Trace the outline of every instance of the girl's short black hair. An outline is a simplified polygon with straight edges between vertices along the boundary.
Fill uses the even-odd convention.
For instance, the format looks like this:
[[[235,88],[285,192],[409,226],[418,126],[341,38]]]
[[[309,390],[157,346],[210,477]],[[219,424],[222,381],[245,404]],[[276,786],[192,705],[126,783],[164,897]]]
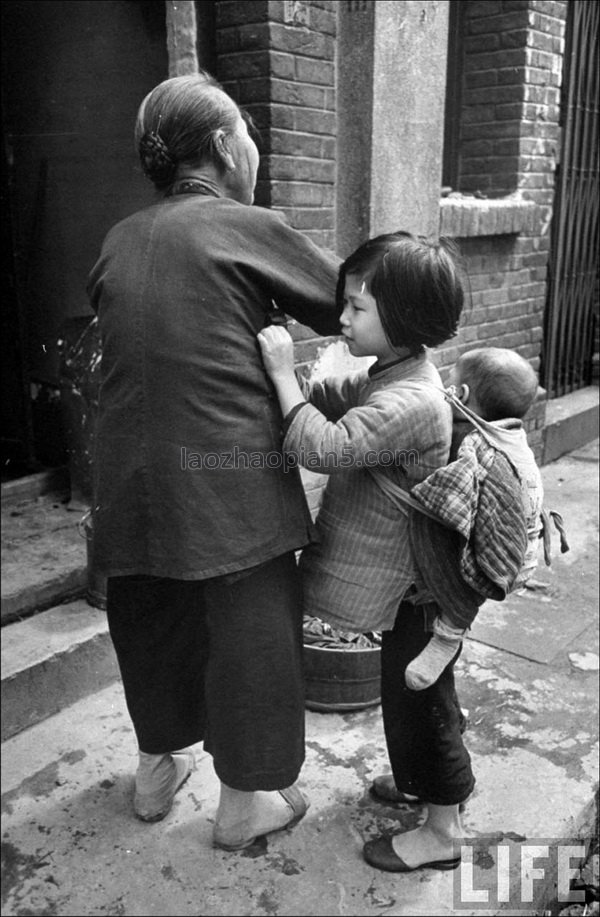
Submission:
[[[407,347],[413,352],[418,352],[423,346],[436,347],[456,334],[464,302],[464,294],[459,251],[455,244],[445,239],[434,242],[404,231],[397,231],[368,240],[344,261],[340,269],[337,288],[338,307],[343,308],[346,275],[359,275],[376,301],[379,316],[388,340],[393,347]]]

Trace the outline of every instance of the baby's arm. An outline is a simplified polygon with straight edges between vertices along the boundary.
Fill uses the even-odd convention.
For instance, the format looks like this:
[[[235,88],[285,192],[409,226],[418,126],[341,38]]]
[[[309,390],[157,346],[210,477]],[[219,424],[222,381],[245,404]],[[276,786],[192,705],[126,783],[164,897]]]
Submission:
[[[271,325],[263,329],[258,335],[258,340],[261,348],[264,366],[276,389],[282,413],[284,417],[297,405],[306,401],[295,374],[293,340],[288,332],[283,326]]]

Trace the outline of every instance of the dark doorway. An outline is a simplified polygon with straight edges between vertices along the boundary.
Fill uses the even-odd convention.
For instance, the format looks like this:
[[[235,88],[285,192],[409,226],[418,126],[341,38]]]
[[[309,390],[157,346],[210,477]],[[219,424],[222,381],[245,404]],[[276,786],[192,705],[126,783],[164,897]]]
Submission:
[[[164,2],[139,2],[132,0],[29,0],[1,3],[3,76],[3,133],[4,147],[2,193],[7,208],[3,234],[4,253],[2,362],[3,366],[2,453],[3,477],[27,472],[64,461],[65,445],[60,427],[58,340],[67,320],[92,314],[86,299],[86,278],[96,258],[105,232],[117,221],[152,200],[152,191],[141,175],[133,147],[133,124],[141,98],[168,74]]]

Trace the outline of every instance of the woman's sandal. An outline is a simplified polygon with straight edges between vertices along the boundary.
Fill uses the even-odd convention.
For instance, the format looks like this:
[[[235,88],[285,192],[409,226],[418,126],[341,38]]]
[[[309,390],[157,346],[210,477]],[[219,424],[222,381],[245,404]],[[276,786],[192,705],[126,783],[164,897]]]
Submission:
[[[244,849],[252,845],[260,837],[281,830],[294,827],[304,816],[310,804],[295,785],[278,791],[285,801],[290,807],[293,813],[290,819],[284,824],[260,835],[254,835],[233,841],[233,837],[239,836],[241,825],[235,825],[225,830],[220,829],[216,825],[213,834],[213,846],[228,851],[236,851]]]

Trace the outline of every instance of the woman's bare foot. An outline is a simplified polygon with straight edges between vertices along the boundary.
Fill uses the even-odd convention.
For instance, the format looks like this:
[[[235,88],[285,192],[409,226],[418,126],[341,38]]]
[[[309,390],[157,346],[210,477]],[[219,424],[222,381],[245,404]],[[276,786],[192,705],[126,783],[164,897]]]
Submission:
[[[213,837],[215,844],[226,849],[240,849],[251,844],[258,837],[286,827],[299,820],[305,813],[309,805],[295,785],[283,790],[246,792],[234,790],[222,784]]]

